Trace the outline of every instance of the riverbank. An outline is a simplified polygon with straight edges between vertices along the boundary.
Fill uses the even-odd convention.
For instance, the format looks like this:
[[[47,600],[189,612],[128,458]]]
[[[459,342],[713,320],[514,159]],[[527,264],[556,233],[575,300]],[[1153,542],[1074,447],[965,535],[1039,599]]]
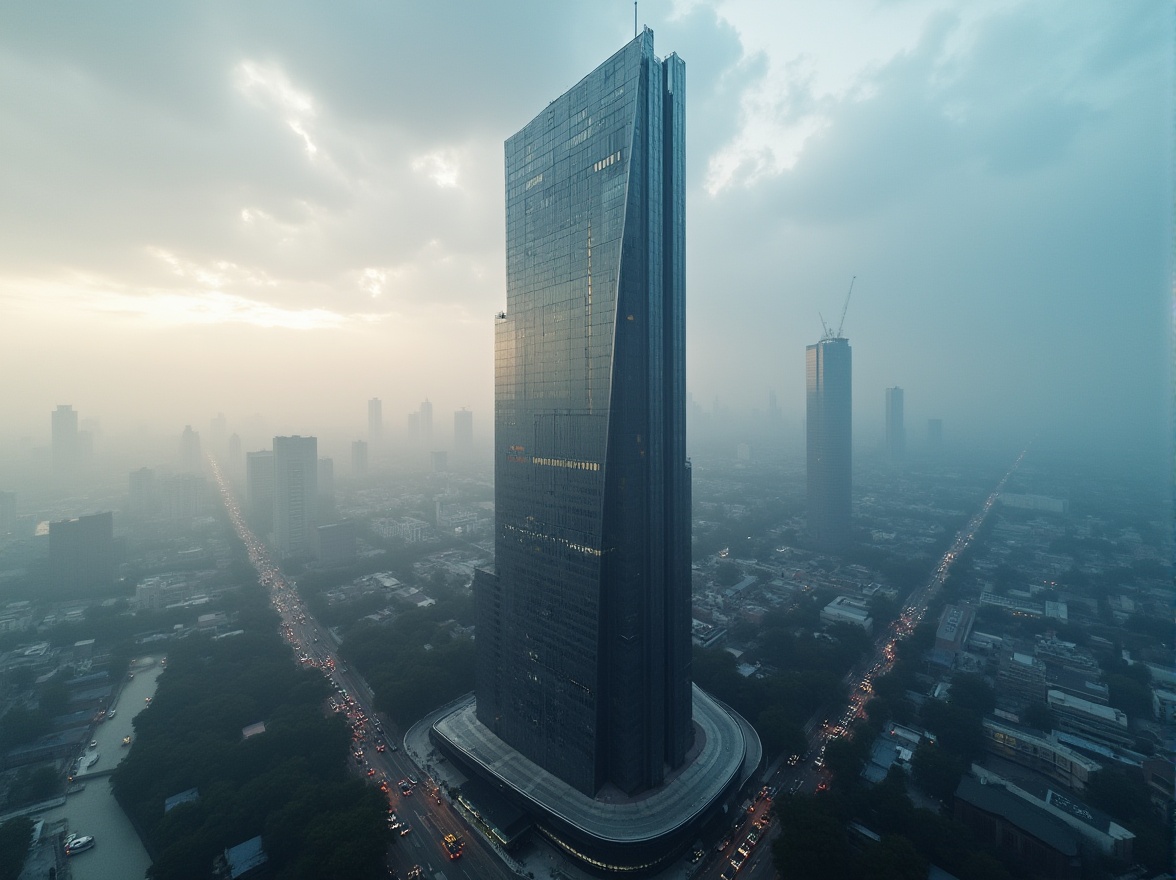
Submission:
[[[77,784],[60,804],[51,806],[32,818],[45,820],[45,828],[61,832],[43,836],[40,847],[45,853],[39,861],[50,855],[56,859],[61,850],[60,834],[73,833],[94,836],[96,843],[94,848],[65,860],[73,880],[123,880],[143,876],[152,862],[138,833],[113,796],[109,774],[130,750],[122,746],[123,738],[133,735],[133,718],[147,706],[156,689],[158,677],[164,670],[159,654],[135,659],[129,666],[134,678],[127,677],[110,704],[117,711],[112,719],[108,713],[105,720],[95,725],[91,735],[96,747],[91,751],[100,755],[91,772],[74,777]],[[45,874],[28,873],[28,866],[21,877],[42,878]]]

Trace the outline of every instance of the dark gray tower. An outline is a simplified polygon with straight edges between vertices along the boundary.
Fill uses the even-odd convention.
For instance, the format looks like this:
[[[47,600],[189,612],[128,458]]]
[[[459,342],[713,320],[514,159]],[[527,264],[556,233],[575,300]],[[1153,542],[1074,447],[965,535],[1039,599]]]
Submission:
[[[608,782],[629,793],[659,785],[667,769],[681,765],[692,741],[690,643],[690,468],[685,452],[684,259],[684,63],[675,55],[658,60],[648,28],[506,142],[507,310],[497,318],[495,435],[496,573],[480,572],[476,581],[479,721],[532,761],[591,797]]]
[[[849,543],[851,524],[851,493],[852,437],[851,350],[847,338],[835,336],[806,347],[806,425],[808,529],[818,546],[828,550],[842,549]]]
[[[893,461],[901,461],[905,454],[904,397],[903,389],[899,387],[894,387],[885,389],[885,430],[886,450],[888,458]]]

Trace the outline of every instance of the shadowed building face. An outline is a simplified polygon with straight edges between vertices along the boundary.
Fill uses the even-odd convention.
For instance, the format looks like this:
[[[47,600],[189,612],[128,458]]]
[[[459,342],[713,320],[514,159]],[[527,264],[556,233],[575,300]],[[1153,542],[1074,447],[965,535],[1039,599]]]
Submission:
[[[678,57],[655,58],[652,32],[647,30],[547,108],[506,143],[507,308],[496,326],[496,573],[481,572],[476,580],[478,649],[477,716],[481,723],[540,766],[589,796],[608,782],[629,793],[659,785],[667,768],[682,765],[692,737],[690,671],[690,475],[685,453],[684,260],[684,65]]]

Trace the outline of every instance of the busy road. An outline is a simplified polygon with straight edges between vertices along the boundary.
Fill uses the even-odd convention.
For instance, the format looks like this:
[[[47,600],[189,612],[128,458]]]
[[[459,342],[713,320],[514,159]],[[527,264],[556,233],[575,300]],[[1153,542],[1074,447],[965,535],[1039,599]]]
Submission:
[[[388,800],[388,823],[394,842],[388,850],[389,877],[404,878],[428,877],[432,880],[507,880],[514,876],[478,834],[471,834],[436,783],[401,750],[399,730],[372,711],[372,694],[361,677],[338,659],[334,638],[313,618],[298,595],[295,583],[286,578],[266,547],[248,528],[232,492],[214,461],[211,468],[223,502],[235,530],[247,550],[249,558],[280,617],[282,633],[301,664],[321,670],[335,692],[323,708],[344,716],[352,733],[350,771],[382,790]]]

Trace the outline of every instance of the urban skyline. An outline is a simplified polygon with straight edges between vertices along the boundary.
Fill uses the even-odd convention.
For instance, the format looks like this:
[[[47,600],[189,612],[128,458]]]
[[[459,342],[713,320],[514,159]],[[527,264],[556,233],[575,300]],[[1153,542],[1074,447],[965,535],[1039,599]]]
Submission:
[[[0,304],[11,336],[0,367],[26,378],[8,391],[2,451],[47,441],[44,409],[65,400],[120,440],[144,427],[169,435],[221,412],[236,426],[260,413],[268,423],[261,436],[362,430],[362,401],[382,397],[389,434],[426,391],[439,409],[490,412],[492,347],[479,330],[503,299],[498,145],[530,108],[551,99],[549,81],[569,80],[611,50],[632,28],[632,5],[469,11],[453,20],[444,7],[375,11],[364,29],[323,11],[300,9],[294,32],[267,27],[266,13],[213,3],[188,12],[160,9],[88,42],[112,21],[94,10],[54,24],[35,10],[6,12],[0,50],[28,87],[0,106],[27,136],[10,144],[9,248],[0,258]],[[1152,455],[1168,446],[1167,299],[1171,130],[1164,124],[1171,70],[1170,24],[1153,4],[1083,6],[1024,2],[992,8],[966,4],[862,5],[835,34],[815,7],[759,9],[750,4],[642,4],[641,14],[692,60],[693,138],[685,167],[693,230],[687,264],[692,296],[687,386],[697,399],[747,413],[775,389],[786,424],[802,422],[804,390],[795,377],[801,353],[854,274],[859,281],[845,326],[858,346],[855,423],[862,438],[881,435],[880,389],[898,384],[908,392],[907,423],[943,418],[954,441],[1086,436],[1103,447],[1143,443]],[[51,162],[61,126],[115,148],[71,153],[70,173]],[[425,63],[441,67],[427,100],[378,85],[405,81]],[[126,162],[137,150],[135,130],[157,140],[151,168]],[[445,47],[427,52],[407,35],[447,31]],[[66,69],[95,84],[94,102],[78,98]],[[365,33],[392,34],[391,51],[370,53]],[[576,33],[560,51],[536,33]],[[192,150],[206,135],[227,146],[223,152]],[[30,179],[46,194],[30,204],[20,196]],[[320,44],[299,38],[302,26],[332,36]],[[371,69],[335,65],[338,48]],[[176,201],[158,203],[160,179],[174,188]],[[1038,358],[1040,333],[1049,333],[1049,357]],[[424,374],[415,392],[401,380]],[[1095,356],[1129,349],[1131,359]]]

